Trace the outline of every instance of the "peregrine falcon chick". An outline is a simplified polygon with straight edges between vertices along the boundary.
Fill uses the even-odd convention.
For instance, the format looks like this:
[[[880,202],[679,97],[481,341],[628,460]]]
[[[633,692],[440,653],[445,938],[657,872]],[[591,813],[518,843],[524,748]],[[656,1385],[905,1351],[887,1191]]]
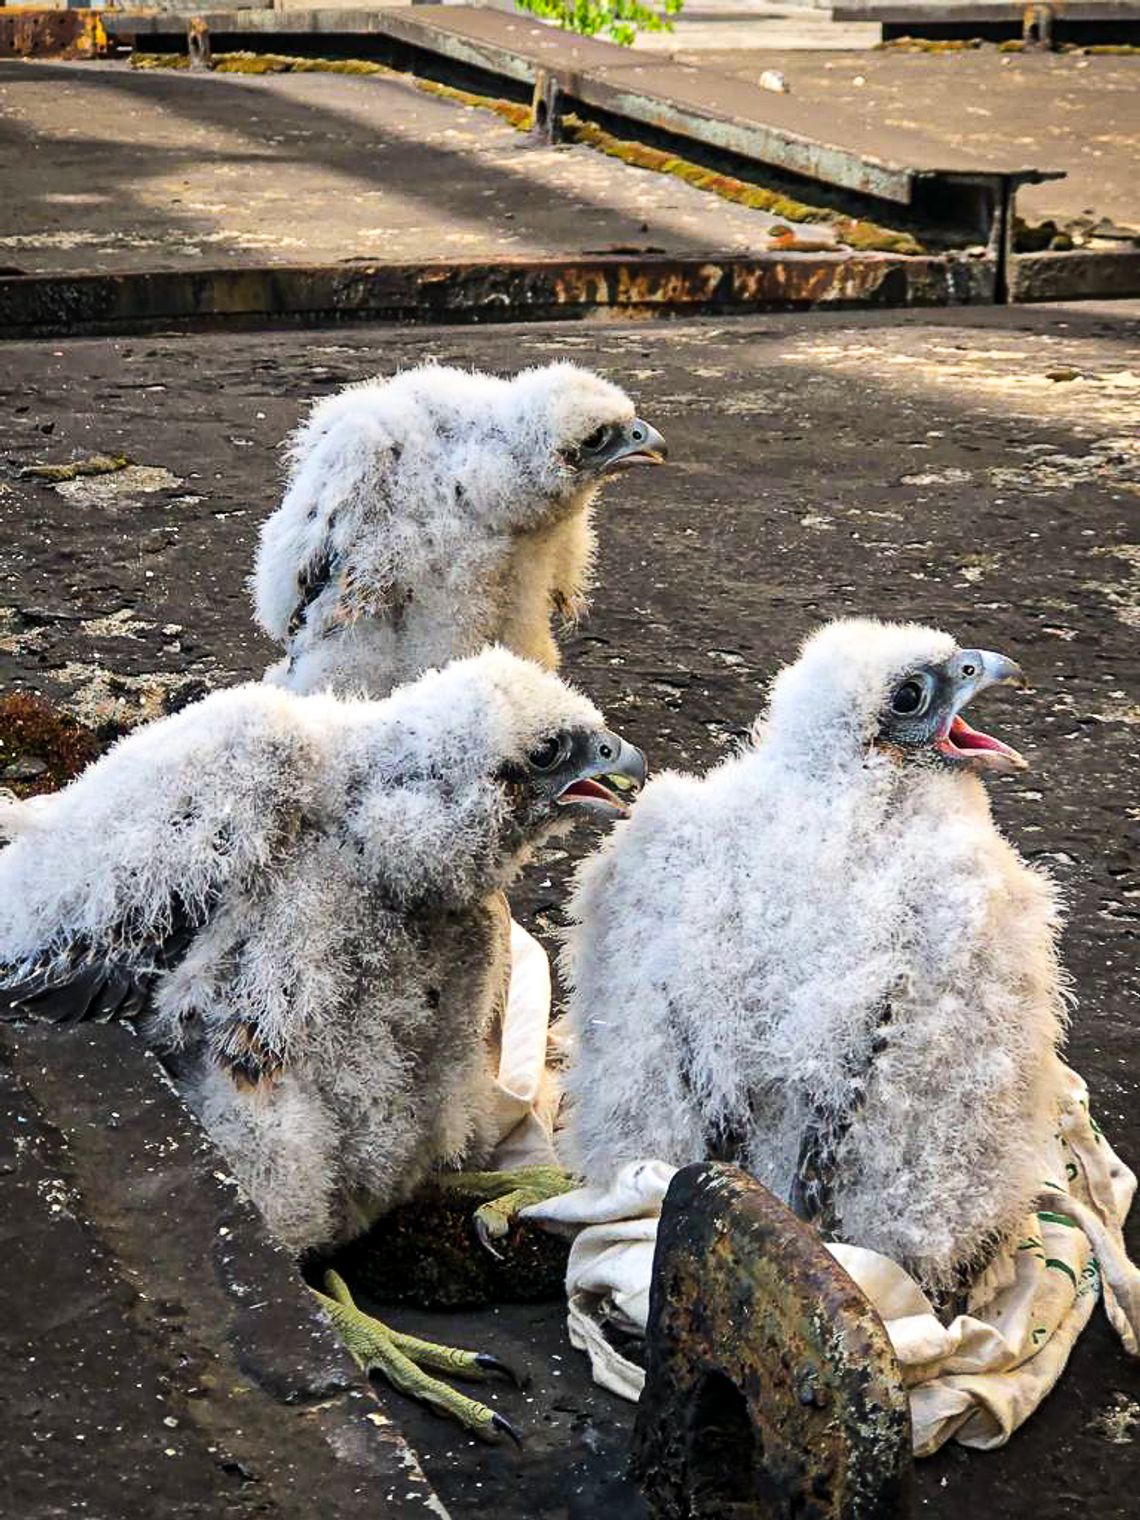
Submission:
[[[267,678],[298,691],[330,688],[343,694],[381,697],[422,670],[498,642],[552,670],[560,663],[551,619],[575,619],[584,601],[595,547],[590,509],[601,484],[620,469],[664,460],[664,438],[638,417],[626,393],[590,371],[562,362],[522,371],[509,380],[431,364],[347,388],[317,403],[288,444],[289,476],[283,502],[263,526],[252,584],[257,621],[287,652]]]
[[[431,364],[350,387],[317,403],[288,443],[289,477],[283,502],[262,528],[253,584],[257,620],[286,650],[265,679],[300,692],[328,689],[342,695],[380,698],[427,667],[472,654],[496,641],[552,670],[560,663],[551,624],[577,617],[589,586],[594,550],[592,504],[602,483],[628,466],[662,462],[666,447],[659,433],[636,417],[628,395],[599,376],[567,363],[556,363],[505,379]],[[449,1175],[449,1186],[488,1193],[475,1218],[480,1237],[492,1252],[524,1202],[569,1182],[549,1166],[541,1179],[516,1173]],[[488,1061],[497,1067],[501,1030],[490,1030]],[[513,925],[516,947],[530,937]]]
[[[483,1158],[492,1093],[483,1042],[508,964],[500,893],[537,844],[587,810],[616,816],[645,774],[641,753],[606,731],[596,708],[560,680],[499,648],[424,676],[380,703],[298,696],[261,685],[233,688],[130,735],[63,791],[26,810],[0,857],[0,1013],[63,1021],[130,1016],[176,1072],[182,1087],[276,1235],[297,1251],[347,1241],[439,1167]]]
[[[950,635],[919,626],[844,620],[819,631],[778,679],[749,744],[702,779],[667,773],[649,784],[633,818],[581,869],[566,957],[578,1051],[570,1079],[572,1160],[600,1184],[624,1161],[653,1156],[680,1164],[708,1158],[737,1161],[830,1235],[880,1251],[902,1263],[933,1293],[952,1287],[1024,1220],[1045,1180],[1038,1170],[1056,1121],[1057,1054],[1065,1026],[1066,985],[1057,957],[1059,898],[1047,875],[1023,860],[994,825],[981,776],[1022,770],[1026,762],[1006,744],[968,726],[960,711],[978,692],[999,683],[1024,684],[1018,665],[998,653],[957,647]]]

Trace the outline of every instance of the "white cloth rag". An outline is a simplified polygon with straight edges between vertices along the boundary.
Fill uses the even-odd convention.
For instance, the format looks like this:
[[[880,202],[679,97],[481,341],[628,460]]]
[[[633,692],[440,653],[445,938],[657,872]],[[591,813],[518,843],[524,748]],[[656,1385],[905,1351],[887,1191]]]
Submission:
[[[548,1067],[548,1043],[552,988],[548,956],[539,942],[512,919],[510,929],[511,973],[505,1011],[498,1035],[499,1049],[496,1088],[495,1126],[498,1137],[489,1168],[501,1171],[536,1165],[558,1165],[552,1134],[559,1098],[556,1076]]]
[[[896,1353],[910,1395],[915,1455],[929,1455],[952,1437],[967,1446],[988,1450],[1002,1445],[1052,1390],[1103,1286],[1106,1310],[1127,1351],[1136,1356],[1140,1316],[1140,1273],[1127,1259],[1121,1231],[1136,1187],[1136,1178],[1114,1153],[1090,1114],[1085,1083],[1066,1068],[1057,1133],[1042,1166],[1043,1192],[1057,1193],[1056,1207],[1040,1207],[1017,1237],[974,1283],[965,1312],[944,1326],[918,1284],[895,1262],[875,1251],[837,1242],[828,1248],[878,1310]],[[588,1353],[595,1381],[625,1398],[637,1400],[644,1382],[643,1370],[623,1356],[606,1340],[605,1325],[644,1335],[659,1212],[675,1167],[648,1159],[623,1167],[609,1189],[582,1188],[528,1208],[525,1216],[555,1231],[574,1235],[567,1272],[568,1326],[571,1343]]]

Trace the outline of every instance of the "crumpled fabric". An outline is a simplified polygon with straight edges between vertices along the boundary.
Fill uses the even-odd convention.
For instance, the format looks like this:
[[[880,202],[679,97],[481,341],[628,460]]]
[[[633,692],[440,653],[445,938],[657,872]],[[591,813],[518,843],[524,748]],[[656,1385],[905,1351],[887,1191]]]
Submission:
[[[559,1096],[556,1076],[548,1067],[549,1020],[552,1001],[552,985],[548,956],[539,942],[512,919],[510,926],[511,975],[501,1028],[495,1033],[499,1044],[494,1123],[498,1139],[489,1162],[490,1169],[502,1171],[537,1165],[558,1165],[553,1136]]]
[[[898,1358],[910,1400],[915,1454],[929,1455],[950,1439],[983,1451],[1001,1446],[1041,1403],[1056,1382],[1099,1297],[1128,1352],[1136,1356],[1140,1317],[1140,1274],[1127,1257],[1121,1232],[1136,1188],[1136,1177],[1116,1155],[1090,1114],[1087,1087],[1077,1074],[1064,1067],[1057,1131],[1041,1164],[1043,1190],[1057,1195],[1056,1207],[1038,1207],[1018,1235],[972,1284],[966,1311],[944,1326],[915,1280],[886,1255],[839,1242],[828,1247],[878,1311]],[[526,1209],[526,1217],[573,1238],[566,1279],[569,1339],[589,1356],[595,1381],[617,1394],[636,1401],[644,1381],[643,1370],[620,1354],[605,1337],[606,1326],[644,1335],[658,1218],[674,1167],[649,1159],[624,1166],[609,1188],[582,1188]]]

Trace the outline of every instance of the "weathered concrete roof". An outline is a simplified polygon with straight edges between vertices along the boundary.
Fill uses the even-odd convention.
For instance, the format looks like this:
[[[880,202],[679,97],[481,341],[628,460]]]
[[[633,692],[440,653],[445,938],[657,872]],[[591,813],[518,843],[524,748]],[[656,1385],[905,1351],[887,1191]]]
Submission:
[[[1135,306],[796,316],[601,328],[369,329],[9,344],[0,376],[0,531],[7,553],[0,604],[0,679],[69,702],[90,721],[161,709],[167,698],[260,673],[272,652],[251,625],[245,581],[258,524],[278,498],[280,441],[313,395],[426,358],[502,371],[564,357],[599,368],[629,388],[671,444],[669,468],[617,481],[601,502],[599,582],[590,619],[568,640],[566,670],[659,765],[706,768],[756,716],[770,674],[822,618],[856,611],[922,619],[1018,655],[1033,679],[1032,692],[994,699],[989,716],[1032,763],[1028,775],[993,787],[995,812],[1019,847],[1057,874],[1070,905],[1063,951],[1079,992],[1069,1049],[1110,1140],[1134,1167],[1140,1159],[1140,1029],[1136,1017],[1140,688],[1136,508],[1140,476],[1140,308]],[[38,1234],[27,1254],[9,1232],[5,1311],[25,1360],[4,1359],[0,1470],[15,1462],[25,1520],[48,1520],[85,1502],[103,1520],[153,1512],[143,1486],[160,1435],[133,1383],[162,1393],[161,1375],[179,1381],[179,1354],[220,1343],[217,1365],[252,1391],[217,1403],[219,1420],[258,1409],[257,1437],[297,1454],[314,1411],[274,1402],[236,1361],[241,1309],[214,1275],[219,1225],[232,1225],[235,1199],[215,1178],[199,1246],[189,1220],[179,1248],[210,1286],[191,1298],[193,1335],[136,1300],[161,1239],[147,1153],[130,1163],[100,1104],[83,1044],[58,1057],[46,1034],[20,1057],[18,1113],[45,1105],[47,1160],[28,1172],[20,1215]],[[467,1441],[455,1428],[400,1400],[388,1404],[455,1520],[633,1520],[634,1502],[621,1482],[622,1442],[633,1412],[590,1385],[556,1303],[459,1314],[392,1311],[397,1326],[490,1350],[535,1373],[529,1393],[495,1392],[495,1404],[529,1430],[523,1455]],[[1004,1520],[1131,1520],[1140,1474],[1135,1374],[1098,1311],[1053,1394],[1007,1449],[986,1456],[954,1448],[918,1466],[918,1514],[937,1520],[989,1514]],[[86,1175],[105,1188],[113,1162],[139,1183],[130,1241],[97,1224],[46,1218],[37,1182]],[[223,1478],[247,1506],[275,1489],[214,1472],[213,1436],[199,1431],[181,1459],[163,1457],[156,1477],[212,1518]],[[98,450],[130,454],[133,470],[60,488],[19,476],[19,466]],[[544,935],[558,926],[569,857],[541,861],[516,896],[520,919]],[[93,1441],[102,1407],[119,1411],[100,1462],[32,1435],[56,1408]],[[121,1364],[140,1370],[122,1387],[89,1349],[110,1326]],[[300,1301],[283,1343],[286,1382],[309,1344]],[[15,1292],[31,1280],[46,1311],[38,1350]],[[365,1480],[359,1515],[376,1515],[387,1489],[384,1469]],[[340,1393],[335,1404],[371,1443],[367,1404]],[[121,1468],[135,1511],[120,1507],[95,1477]],[[264,1268],[283,1296],[284,1259],[267,1249]],[[65,1234],[96,1276],[51,1244]],[[0,1203],[17,1193],[18,1173],[2,1173]],[[1140,1256],[1140,1214],[1127,1233]],[[71,1132],[67,1156],[50,1128]]]
[[[201,1517],[271,1515],[294,1520],[382,1512],[400,1519],[445,1514],[403,1438],[368,1391],[284,1252],[272,1242],[215,1151],[137,1037],[118,1025],[69,1030],[0,1030],[0,1151],[7,1284],[0,1342],[0,1441],[7,1513],[29,1517],[64,1515]]]
[[[280,37],[359,33],[385,37],[529,85],[541,71],[555,76],[566,93],[576,100],[614,110],[627,120],[665,127],[815,179],[910,204],[915,180],[925,176],[1011,175],[1032,178],[1049,166],[1028,164],[1019,149],[983,153],[935,141],[840,109],[822,118],[809,102],[755,88],[709,68],[683,65],[483,6],[424,5],[383,10],[221,10],[202,13],[211,35],[270,34]],[[178,19],[157,11],[110,17],[118,35],[168,34],[178,30]]]

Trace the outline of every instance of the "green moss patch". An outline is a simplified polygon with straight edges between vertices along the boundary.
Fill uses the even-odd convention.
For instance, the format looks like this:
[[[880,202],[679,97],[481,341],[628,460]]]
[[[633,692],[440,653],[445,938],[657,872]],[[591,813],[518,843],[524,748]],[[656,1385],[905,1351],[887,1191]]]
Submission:
[[[876,45],[876,50],[924,53],[948,53],[977,50],[983,47],[983,38],[955,39],[934,39],[906,36],[898,38],[885,40]]]
[[[20,469],[21,478],[36,479],[51,483],[70,481],[80,478],[116,473],[127,468],[131,461],[127,456],[94,454],[63,464],[33,464]]]
[[[568,114],[562,121],[567,140],[583,144],[634,166],[672,175],[695,187],[740,205],[799,223],[834,225],[843,245],[859,250],[922,254],[922,245],[909,233],[892,231],[871,222],[842,216],[828,209],[801,202],[783,193],[741,180],[639,142],[617,138],[596,125]]]
[[[535,124],[531,107],[504,99],[484,96],[433,81],[412,76],[412,81],[417,89],[463,105],[492,111],[518,130],[529,131]]]
[[[130,66],[135,69],[149,70],[160,69],[189,69],[189,56],[184,53],[144,53],[133,50],[130,56]]]

